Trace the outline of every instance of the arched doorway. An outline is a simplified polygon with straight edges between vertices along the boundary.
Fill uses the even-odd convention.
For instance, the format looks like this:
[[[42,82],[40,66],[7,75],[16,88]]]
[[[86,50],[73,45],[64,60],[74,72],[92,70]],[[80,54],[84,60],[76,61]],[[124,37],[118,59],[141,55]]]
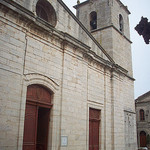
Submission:
[[[52,97],[52,93],[48,90],[42,86],[38,85],[31,85],[27,87],[26,107],[25,114],[24,130],[23,145],[23,150],[47,150],[48,133],[50,116],[50,110],[52,106],[51,97]]]
[[[140,134],[140,147],[146,147],[146,133],[143,131],[141,131]]]

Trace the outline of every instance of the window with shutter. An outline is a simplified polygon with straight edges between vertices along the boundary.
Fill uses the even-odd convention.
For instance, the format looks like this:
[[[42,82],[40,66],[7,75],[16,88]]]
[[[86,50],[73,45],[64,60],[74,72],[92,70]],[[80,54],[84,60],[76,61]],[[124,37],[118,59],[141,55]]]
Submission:
[[[140,121],[144,121],[145,119],[144,110],[142,108],[140,111]]]

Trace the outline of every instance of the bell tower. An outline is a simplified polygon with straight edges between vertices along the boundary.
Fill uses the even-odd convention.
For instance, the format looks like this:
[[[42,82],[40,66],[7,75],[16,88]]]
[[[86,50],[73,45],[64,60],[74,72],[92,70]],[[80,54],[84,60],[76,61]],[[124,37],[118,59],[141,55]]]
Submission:
[[[112,58],[115,62],[117,64],[123,68],[128,71],[128,75],[132,77],[132,66],[131,49],[131,45],[129,27],[129,17],[128,17],[130,13],[127,7],[123,5],[123,3],[119,0],[87,0],[87,1],[80,3],[73,7],[76,9],[76,13],[77,17],[88,30],[95,38],[100,44],[107,52]]]

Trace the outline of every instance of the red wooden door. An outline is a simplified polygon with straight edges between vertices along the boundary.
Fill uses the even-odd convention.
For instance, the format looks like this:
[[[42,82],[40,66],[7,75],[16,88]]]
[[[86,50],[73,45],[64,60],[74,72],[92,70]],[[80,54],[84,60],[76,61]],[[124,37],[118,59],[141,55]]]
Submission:
[[[99,137],[100,133],[99,135],[100,121],[100,111],[95,109],[90,108],[89,113],[89,150],[99,150]]]
[[[25,114],[24,132],[23,145],[23,150],[47,150],[48,131],[49,126],[49,122],[50,108],[52,107],[51,100],[51,93],[46,89],[38,85],[32,85],[28,87],[27,92],[27,100]]]
[[[36,146],[36,128],[37,124],[36,126],[37,122],[37,107],[34,105],[26,104],[25,122],[24,127],[24,133],[23,146],[23,150],[35,150]]]
[[[146,147],[146,133],[143,131],[141,131],[140,134],[140,147]]]
[[[89,150],[93,150],[93,137],[92,139],[93,135],[93,131],[92,122],[93,121],[89,120]]]

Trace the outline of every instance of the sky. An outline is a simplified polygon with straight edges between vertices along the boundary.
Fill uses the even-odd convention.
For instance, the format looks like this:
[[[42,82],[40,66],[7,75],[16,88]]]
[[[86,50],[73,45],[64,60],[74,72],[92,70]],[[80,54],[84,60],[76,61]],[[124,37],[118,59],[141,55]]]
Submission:
[[[133,42],[131,46],[132,46],[132,53],[133,71],[133,77],[135,78],[134,87],[134,91],[135,99],[145,93],[149,91],[150,91],[150,44],[145,44],[144,39],[140,36],[138,34],[135,30],[134,27],[138,24],[141,19],[142,15],[143,17],[147,17],[149,22],[150,22],[150,0],[121,0],[121,1],[124,5],[128,7],[128,8],[131,13],[129,16],[130,22],[130,29],[131,41]],[[77,1],[78,0],[63,0],[63,1],[71,10],[75,15],[75,10],[72,6],[76,5]],[[86,1],[84,0],[80,0],[80,2]]]

